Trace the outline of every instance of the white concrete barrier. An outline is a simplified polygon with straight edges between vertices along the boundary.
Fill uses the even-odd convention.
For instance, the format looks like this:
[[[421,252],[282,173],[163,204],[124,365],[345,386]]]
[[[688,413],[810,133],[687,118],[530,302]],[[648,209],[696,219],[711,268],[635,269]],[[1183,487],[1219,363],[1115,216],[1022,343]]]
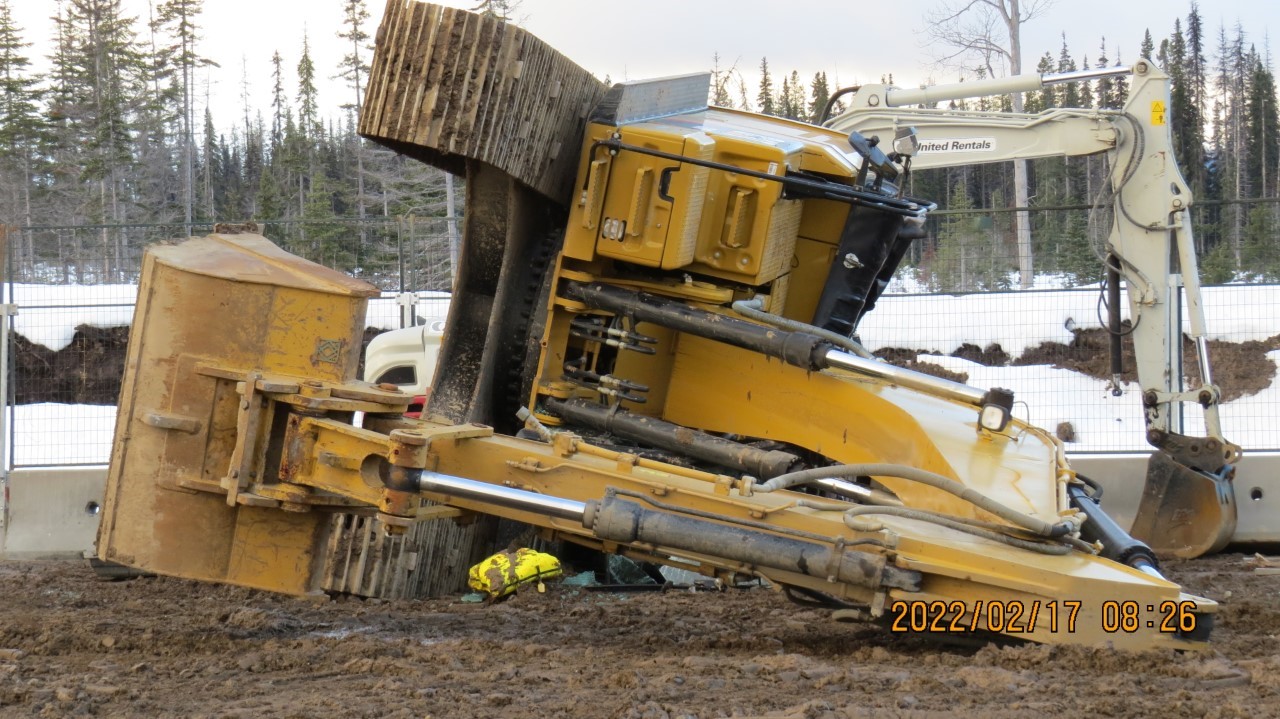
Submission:
[[[99,520],[100,505],[103,499],[107,470],[106,465],[89,467],[21,468],[13,470],[9,476],[8,495],[4,513],[3,529],[0,533],[0,559],[35,559],[78,558],[93,547]]]

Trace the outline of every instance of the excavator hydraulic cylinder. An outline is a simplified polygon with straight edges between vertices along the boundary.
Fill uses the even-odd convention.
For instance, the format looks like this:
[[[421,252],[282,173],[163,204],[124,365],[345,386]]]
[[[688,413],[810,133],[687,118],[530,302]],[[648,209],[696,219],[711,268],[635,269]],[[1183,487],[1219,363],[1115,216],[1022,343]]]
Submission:
[[[748,564],[794,572],[875,589],[889,587],[919,592],[921,576],[917,571],[900,569],[886,563],[884,556],[849,549],[845,546],[821,544],[694,516],[644,508],[639,503],[621,499],[611,491],[602,502],[588,502],[584,523],[601,539],[626,543],[641,542],[709,556],[719,556]]]

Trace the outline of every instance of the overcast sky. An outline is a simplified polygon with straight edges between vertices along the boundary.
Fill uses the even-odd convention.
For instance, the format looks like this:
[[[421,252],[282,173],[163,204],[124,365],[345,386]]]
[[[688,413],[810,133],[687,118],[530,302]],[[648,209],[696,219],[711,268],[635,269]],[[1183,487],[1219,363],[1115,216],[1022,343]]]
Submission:
[[[724,67],[737,65],[754,89],[760,57],[767,57],[777,85],[783,74],[795,69],[806,82],[819,70],[845,85],[875,81],[891,73],[898,85],[955,81],[955,71],[937,67],[926,30],[927,18],[944,4],[942,0],[899,0],[887,3],[750,0],[523,0],[517,11],[525,27],[601,78],[638,79],[710,69],[717,52]],[[198,50],[222,66],[210,70],[207,80],[215,120],[224,127],[240,115],[241,77],[247,74],[254,105],[267,111],[272,53],[279,49],[287,70],[286,85],[293,96],[303,33],[308,33],[321,86],[321,106],[331,108],[354,101],[350,90],[331,78],[347,46],[335,36],[342,24],[341,0],[206,0],[200,23],[204,38]],[[1075,58],[1087,54],[1092,64],[1105,35],[1108,59],[1133,60],[1147,28],[1157,43],[1171,32],[1175,16],[1186,16],[1190,0],[1057,0],[1046,13],[1024,26],[1023,50],[1028,72],[1047,49],[1057,56],[1064,35]],[[1280,0],[1201,0],[1200,5],[1211,58],[1222,26],[1232,35],[1238,22],[1261,53],[1269,43],[1268,30],[1280,27]],[[56,0],[9,0],[34,60],[42,58],[51,51]],[[139,19],[138,32],[145,37],[149,0],[123,0],[126,11]],[[383,0],[369,0],[369,34],[373,36],[383,12]],[[479,0],[446,1],[442,4],[468,8]],[[203,98],[206,79],[199,79],[198,96]]]

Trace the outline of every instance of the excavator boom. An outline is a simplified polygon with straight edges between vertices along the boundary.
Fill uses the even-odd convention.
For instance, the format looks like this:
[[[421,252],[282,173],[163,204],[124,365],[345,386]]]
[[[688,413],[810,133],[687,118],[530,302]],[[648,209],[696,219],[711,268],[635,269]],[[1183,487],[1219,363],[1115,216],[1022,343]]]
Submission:
[[[1194,199],[1176,163],[1169,126],[1170,77],[1144,59],[1131,66],[1043,76],[1029,75],[916,89],[877,85],[862,86],[851,96],[849,110],[827,123],[835,130],[893,139],[910,166],[919,169],[1060,156],[1103,155],[1109,167],[1108,187],[1098,203],[1112,214],[1099,259],[1111,270],[1113,288],[1123,276],[1128,292],[1132,338],[1149,443],[1157,449],[1149,463],[1143,497],[1132,532],[1163,554],[1192,558],[1224,548],[1235,529],[1236,512],[1230,480],[1242,450],[1223,436],[1219,412],[1220,389],[1213,384],[1208,355],[1207,332],[1189,211]],[[1082,80],[1118,74],[1129,79],[1129,95],[1122,109],[1052,108],[1032,115],[930,107],[934,103],[1004,92],[1038,90],[1049,84]],[[1184,390],[1180,385],[1183,304],[1197,358],[1199,386]],[[1204,437],[1182,433],[1183,411],[1198,411],[1203,419]],[[1112,301],[1116,339],[1112,351],[1118,355],[1119,305]]]

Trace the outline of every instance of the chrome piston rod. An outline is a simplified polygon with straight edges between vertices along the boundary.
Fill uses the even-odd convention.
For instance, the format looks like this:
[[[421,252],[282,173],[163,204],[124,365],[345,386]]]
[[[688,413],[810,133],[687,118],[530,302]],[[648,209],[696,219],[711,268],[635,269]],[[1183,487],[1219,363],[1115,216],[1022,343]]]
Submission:
[[[570,283],[570,297],[583,302],[590,307],[632,317],[635,321],[643,321],[782,359],[789,364],[812,371],[832,367],[875,378],[979,407],[983,405],[986,392],[970,386],[866,358],[835,348],[825,338],[805,332],[782,330],[703,310],[674,299],[597,282],[587,283]]]
[[[418,487],[421,492],[487,503],[496,506],[526,511],[582,523],[586,507],[584,503],[546,495],[424,470],[418,480]]]
[[[985,395],[984,391],[967,385],[899,367],[881,361],[866,359],[842,350],[832,349],[826,351],[824,358],[829,366],[880,379],[906,387],[940,395],[952,400],[981,407]]]

